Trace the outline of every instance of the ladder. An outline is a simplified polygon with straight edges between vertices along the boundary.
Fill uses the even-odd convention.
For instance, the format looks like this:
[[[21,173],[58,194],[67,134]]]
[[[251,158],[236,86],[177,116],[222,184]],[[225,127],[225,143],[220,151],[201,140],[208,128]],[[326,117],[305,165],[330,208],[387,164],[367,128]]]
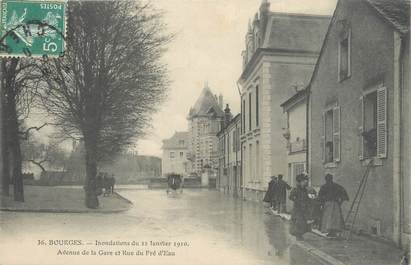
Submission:
[[[372,168],[373,160],[371,159],[367,166],[366,170],[361,180],[358,188],[355,195],[349,210],[344,221],[345,223],[345,230],[343,233],[343,237],[347,240],[349,240],[353,231],[356,220],[358,215],[360,204],[364,195],[366,185],[371,168]]]

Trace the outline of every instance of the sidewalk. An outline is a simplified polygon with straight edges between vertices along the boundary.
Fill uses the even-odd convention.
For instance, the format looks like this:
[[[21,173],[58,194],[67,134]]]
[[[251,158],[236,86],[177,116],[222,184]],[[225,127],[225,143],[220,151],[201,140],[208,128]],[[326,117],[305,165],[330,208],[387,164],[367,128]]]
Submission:
[[[5,211],[43,212],[64,213],[112,213],[126,211],[132,206],[131,202],[116,193],[107,197],[99,196],[100,205],[99,209],[88,209],[84,204],[84,198],[85,194],[83,189],[78,187],[68,187],[32,186],[28,185],[24,187],[25,197],[25,202],[15,202],[12,197],[8,197],[2,196],[0,210]]]
[[[313,233],[308,233],[304,235],[304,241],[296,241],[297,245],[314,255],[323,260],[329,264],[338,265],[399,265],[404,251],[395,247],[387,243],[379,242],[360,236],[353,234],[349,241],[342,239],[330,239],[325,237],[325,235],[317,230],[313,230]],[[270,209],[272,214],[285,220],[290,220],[290,214],[277,214],[277,212]]]

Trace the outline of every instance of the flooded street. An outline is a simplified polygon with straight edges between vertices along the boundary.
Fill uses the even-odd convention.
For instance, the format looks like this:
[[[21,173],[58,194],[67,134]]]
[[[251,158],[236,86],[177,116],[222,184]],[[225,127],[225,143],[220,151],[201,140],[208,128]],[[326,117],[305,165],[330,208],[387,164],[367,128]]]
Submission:
[[[3,257],[16,263],[21,263],[30,256],[31,264],[158,264],[257,264],[312,265],[320,263],[293,243],[294,239],[288,236],[288,224],[281,219],[268,214],[268,210],[258,203],[242,201],[215,191],[203,190],[184,190],[183,194],[168,194],[163,190],[139,190],[125,189],[118,192],[133,202],[134,207],[127,212],[114,214],[73,214],[25,213],[1,212],[2,239],[0,243]],[[34,250],[20,257],[12,256],[11,250],[24,248]],[[49,240],[55,240],[51,246]]]

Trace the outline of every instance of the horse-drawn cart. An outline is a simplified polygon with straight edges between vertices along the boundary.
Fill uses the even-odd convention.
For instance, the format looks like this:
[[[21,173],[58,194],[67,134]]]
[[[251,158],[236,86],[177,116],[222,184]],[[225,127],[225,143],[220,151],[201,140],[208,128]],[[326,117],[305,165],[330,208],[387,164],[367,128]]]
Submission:
[[[167,182],[168,184],[167,189],[167,193],[168,193],[174,190],[175,192],[179,191],[181,194],[183,191],[183,176],[178,174],[169,174],[167,177]]]

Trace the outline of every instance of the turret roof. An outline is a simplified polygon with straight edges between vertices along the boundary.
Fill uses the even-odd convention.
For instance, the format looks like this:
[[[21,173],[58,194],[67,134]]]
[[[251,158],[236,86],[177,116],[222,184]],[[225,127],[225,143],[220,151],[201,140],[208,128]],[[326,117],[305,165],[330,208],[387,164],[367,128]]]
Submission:
[[[189,119],[196,117],[203,116],[212,116],[214,115],[218,117],[224,117],[224,112],[219,105],[218,101],[211,91],[209,87],[205,86],[202,91],[199,98],[197,100],[194,105],[190,110],[189,115]]]

